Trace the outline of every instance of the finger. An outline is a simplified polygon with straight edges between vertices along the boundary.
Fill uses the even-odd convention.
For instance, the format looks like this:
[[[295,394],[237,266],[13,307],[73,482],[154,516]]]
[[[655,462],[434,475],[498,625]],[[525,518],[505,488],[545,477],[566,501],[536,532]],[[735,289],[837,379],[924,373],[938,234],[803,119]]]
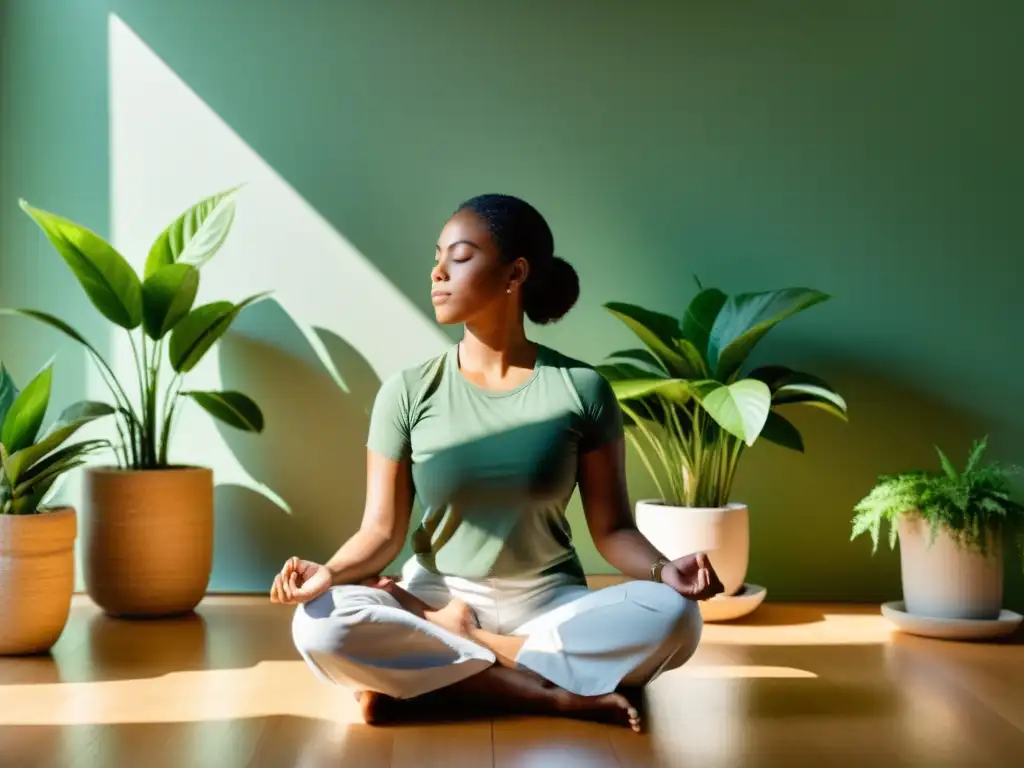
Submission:
[[[698,599],[698,591],[694,582],[690,579],[680,576],[675,570],[663,572],[663,581],[683,596],[689,599]]]
[[[273,602],[280,603],[284,601],[284,597],[281,586],[281,578],[280,574],[277,574],[272,585],[271,594],[271,598]]]
[[[704,552],[698,552],[695,557],[698,568],[703,570],[708,567],[706,555]]]

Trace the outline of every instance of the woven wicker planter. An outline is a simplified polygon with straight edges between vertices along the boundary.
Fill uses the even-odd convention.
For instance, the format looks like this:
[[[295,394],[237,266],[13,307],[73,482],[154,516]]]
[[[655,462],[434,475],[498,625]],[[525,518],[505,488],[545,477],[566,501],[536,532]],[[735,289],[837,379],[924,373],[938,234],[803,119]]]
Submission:
[[[69,507],[61,507],[30,515],[0,515],[0,654],[6,655],[42,653],[48,651],[63,633],[69,614],[74,585],[74,546],[77,530],[76,511]]]
[[[211,575],[213,544],[213,472],[204,467],[179,467],[149,470],[126,470],[105,467],[89,469],[86,476],[83,542],[84,575],[88,594],[108,615],[124,617],[151,618],[181,614],[193,610],[204,596]]]

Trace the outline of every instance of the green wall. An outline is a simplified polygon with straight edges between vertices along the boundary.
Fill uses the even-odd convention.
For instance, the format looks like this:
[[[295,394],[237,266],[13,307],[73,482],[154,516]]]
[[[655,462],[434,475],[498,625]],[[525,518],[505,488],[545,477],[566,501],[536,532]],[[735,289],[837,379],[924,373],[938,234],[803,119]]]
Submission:
[[[108,232],[107,13],[119,15],[208,105],[429,317],[426,283],[434,239],[448,212],[461,199],[484,190],[510,191],[531,200],[550,218],[560,251],[581,272],[582,303],[564,322],[533,336],[593,363],[631,339],[600,307],[613,298],[679,314],[692,294],[692,273],[731,292],[807,284],[835,297],[767,337],[757,358],[799,365],[829,378],[848,398],[852,421],[846,426],[815,414],[797,414],[809,451],[802,457],[760,443],[741,466],[735,496],[752,506],[751,582],[768,585],[770,598],[880,600],[899,596],[897,556],[870,557],[868,541],[848,542],[850,508],[880,473],[934,462],[933,442],[962,458],[971,438],[990,432],[993,457],[1024,462],[1021,345],[1019,182],[1024,176],[1024,114],[1018,77],[1024,69],[1024,6],[1014,2],[797,3],[541,2],[181,2],[6,0],[2,6],[0,146],[0,302],[58,311],[101,342],[106,332],[64,268],[16,206],[19,196]],[[291,419],[270,446],[241,445],[248,466],[294,478],[289,499],[313,512],[296,522],[221,488],[214,590],[261,590],[294,546],[312,557],[328,553],[359,518],[365,411],[378,380],[344,339],[329,339],[340,366],[357,367],[359,395],[340,399],[303,360],[285,320],[269,312],[249,315],[221,354],[225,369],[247,379],[256,371],[298,370],[262,388],[271,412]],[[57,404],[76,395],[87,363],[79,350],[25,324],[0,319],[0,357],[23,378],[58,350]],[[608,572],[590,544],[575,508],[576,531],[591,571]],[[1010,605],[1024,604],[1024,581],[1015,560],[1008,565]],[[653,493],[642,472],[632,467],[633,497]],[[318,398],[315,406],[294,406],[296,390]]]

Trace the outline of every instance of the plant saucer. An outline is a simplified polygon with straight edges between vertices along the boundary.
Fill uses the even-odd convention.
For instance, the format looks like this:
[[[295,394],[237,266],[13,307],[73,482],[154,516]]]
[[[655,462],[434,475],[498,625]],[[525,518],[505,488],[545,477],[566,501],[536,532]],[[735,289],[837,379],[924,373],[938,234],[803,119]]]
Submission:
[[[954,619],[923,616],[907,613],[904,600],[884,602],[881,607],[882,614],[900,630],[909,634],[932,638],[952,640],[983,640],[1006,636],[1013,633],[1021,624],[1024,619],[1022,615],[1006,609],[1002,610],[998,618],[989,620],[979,619]]]
[[[702,618],[707,622],[728,621],[740,618],[750,614],[764,601],[767,592],[766,587],[745,583],[735,595],[719,595],[708,600],[699,602]]]

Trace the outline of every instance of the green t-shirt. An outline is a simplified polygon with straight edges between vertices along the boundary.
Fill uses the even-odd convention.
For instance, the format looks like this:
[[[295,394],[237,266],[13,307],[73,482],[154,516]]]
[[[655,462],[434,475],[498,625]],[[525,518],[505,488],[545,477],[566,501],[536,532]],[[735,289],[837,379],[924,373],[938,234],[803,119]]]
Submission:
[[[623,434],[621,411],[609,384],[594,368],[539,344],[532,377],[513,390],[489,391],[468,381],[459,370],[458,345],[452,345],[446,353],[387,378],[378,393],[372,410],[367,447],[394,460],[410,459],[415,493],[424,514],[412,533],[412,549],[422,566],[434,572],[471,579],[533,577],[556,572],[569,573],[583,581],[583,569],[573,546],[565,511],[576,486],[579,455]]]

